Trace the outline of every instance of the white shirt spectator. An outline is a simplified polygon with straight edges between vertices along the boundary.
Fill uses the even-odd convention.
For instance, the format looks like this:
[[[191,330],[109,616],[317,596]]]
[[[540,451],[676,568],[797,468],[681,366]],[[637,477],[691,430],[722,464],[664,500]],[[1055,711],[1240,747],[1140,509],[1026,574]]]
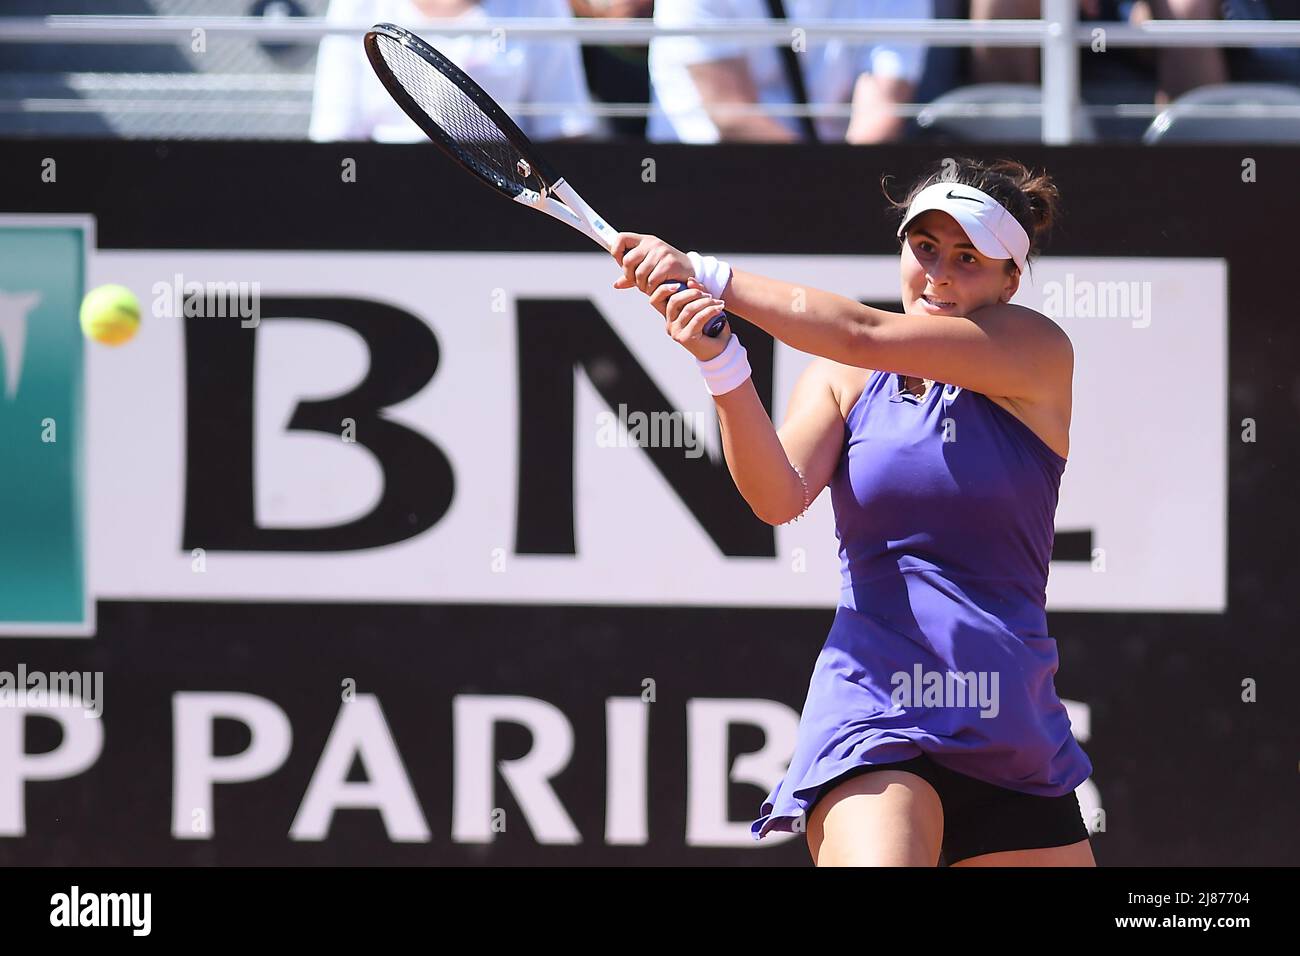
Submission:
[[[605,125],[585,108],[591,101],[577,42],[526,42],[505,32],[505,48],[499,52],[500,41],[489,34],[451,36],[422,33],[422,26],[444,26],[454,22],[480,23],[500,17],[573,18],[566,0],[483,0],[460,17],[428,18],[409,0],[331,0],[326,20],[348,23],[394,23],[419,35],[468,74],[511,115],[525,135],[538,140],[602,134]],[[383,142],[416,142],[426,138],[384,89],[367,60],[360,34],[327,36],[319,46],[309,138],[315,141],[371,139]],[[520,115],[510,107],[524,103],[573,104],[561,113]]]
[[[649,63],[653,104],[657,108],[648,121],[647,139],[658,142],[717,143],[720,131],[707,114],[687,67],[694,64],[741,57],[747,61],[760,104],[793,104],[795,100],[777,44],[757,46],[732,42],[722,36],[660,38],[650,42]],[[858,75],[865,73],[917,83],[924,69],[925,45],[890,41],[853,43],[837,39],[816,44],[810,36],[804,53],[797,54],[810,104],[849,104]],[[783,0],[787,18],[792,21],[831,20],[928,19],[933,16],[932,0]],[[771,15],[765,0],[655,0],[654,21],[659,26],[686,26],[735,20],[769,20]],[[817,119],[817,133],[822,142],[843,142],[849,120],[825,117]],[[773,117],[794,132],[801,131],[797,117]]]

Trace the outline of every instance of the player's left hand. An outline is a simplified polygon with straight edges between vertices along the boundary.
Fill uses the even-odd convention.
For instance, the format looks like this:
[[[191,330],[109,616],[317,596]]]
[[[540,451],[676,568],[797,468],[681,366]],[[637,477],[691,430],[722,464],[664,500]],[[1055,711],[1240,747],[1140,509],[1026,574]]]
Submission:
[[[665,332],[699,361],[706,361],[715,357],[725,349],[731,334],[729,326],[724,325],[721,335],[711,339],[704,335],[704,329],[723,312],[725,303],[713,297],[693,278],[684,283],[670,281],[659,287],[650,297],[650,302],[666,319]]]
[[[624,275],[613,284],[615,289],[636,288],[649,295],[664,282],[670,280],[684,281],[696,277],[689,256],[655,236],[632,233],[620,233],[611,254],[624,270]]]

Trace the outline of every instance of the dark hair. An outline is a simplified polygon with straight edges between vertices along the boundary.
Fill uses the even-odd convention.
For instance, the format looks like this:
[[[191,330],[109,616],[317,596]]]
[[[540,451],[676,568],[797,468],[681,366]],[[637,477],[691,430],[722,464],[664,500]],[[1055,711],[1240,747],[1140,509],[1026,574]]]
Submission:
[[[1026,231],[1030,238],[1030,249],[1026,257],[1027,263],[1039,254],[1060,214],[1060,196],[1056,185],[1045,171],[1035,172],[1020,162],[1008,159],[991,161],[979,160],[966,157],[948,157],[938,162],[915,182],[903,201],[894,200],[887,188],[888,176],[882,177],[882,189],[891,207],[898,212],[900,224],[915,196],[924,188],[936,182],[948,182],[970,186],[991,195],[1007,209]],[[1008,270],[1014,266],[1014,260],[1008,260]]]

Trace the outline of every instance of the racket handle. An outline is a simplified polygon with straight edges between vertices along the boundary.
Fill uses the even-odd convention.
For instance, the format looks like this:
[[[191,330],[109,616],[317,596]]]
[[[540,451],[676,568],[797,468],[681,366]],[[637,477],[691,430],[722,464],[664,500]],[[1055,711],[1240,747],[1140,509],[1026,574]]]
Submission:
[[[720,335],[730,316],[725,310],[722,314],[716,317],[708,323],[703,333],[705,337],[715,338]],[[678,286],[678,291],[685,287],[685,283],[680,280],[667,280],[660,285],[671,284]]]
[[[705,337],[715,338],[720,335],[729,317],[725,312],[711,321],[704,331]]]

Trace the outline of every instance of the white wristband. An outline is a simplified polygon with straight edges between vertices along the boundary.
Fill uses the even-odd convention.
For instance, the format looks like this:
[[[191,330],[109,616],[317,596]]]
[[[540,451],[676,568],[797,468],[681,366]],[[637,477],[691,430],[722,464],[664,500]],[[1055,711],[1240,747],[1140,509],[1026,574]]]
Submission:
[[[711,256],[705,257],[696,252],[688,252],[688,257],[692,264],[697,280],[712,297],[721,299],[731,276],[731,268],[728,263]]]
[[[716,396],[732,391],[744,383],[751,375],[751,368],[747,360],[746,351],[733,331],[725,348],[719,355],[707,360],[696,360],[711,395]]]

